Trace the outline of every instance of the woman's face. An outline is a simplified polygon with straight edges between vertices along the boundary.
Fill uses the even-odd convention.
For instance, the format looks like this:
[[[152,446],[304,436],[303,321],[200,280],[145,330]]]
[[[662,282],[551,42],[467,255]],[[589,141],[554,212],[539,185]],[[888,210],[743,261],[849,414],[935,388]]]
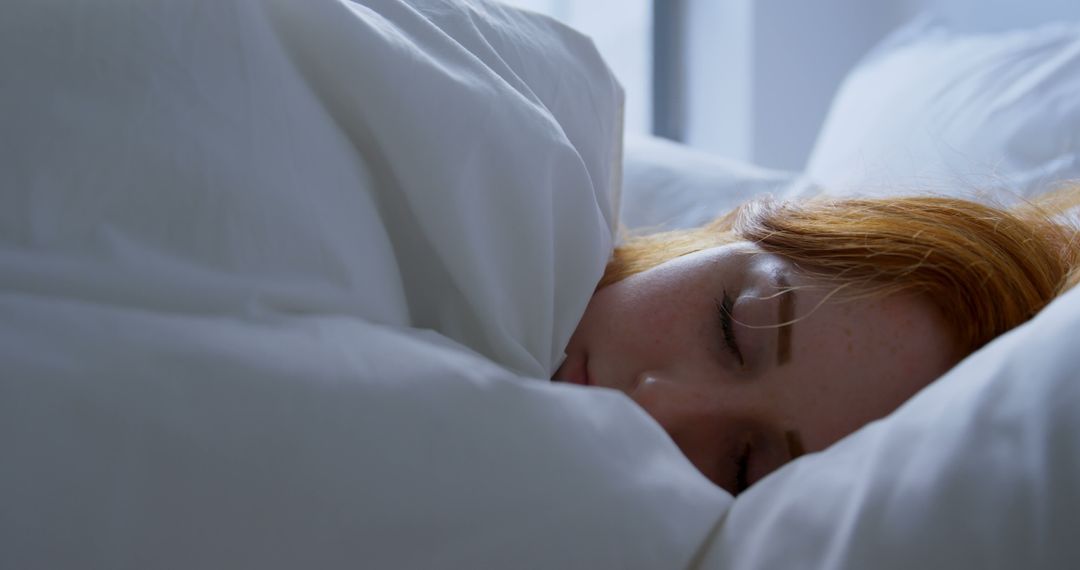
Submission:
[[[554,375],[557,380],[622,390],[657,420],[699,470],[733,495],[802,453],[821,450],[870,421],[886,415],[958,361],[943,321],[929,302],[911,295],[837,301],[828,298],[833,288],[799,275],[791,263],[744,241],[681,257],[602,289],[594,295],[567,348],[567,360]]]

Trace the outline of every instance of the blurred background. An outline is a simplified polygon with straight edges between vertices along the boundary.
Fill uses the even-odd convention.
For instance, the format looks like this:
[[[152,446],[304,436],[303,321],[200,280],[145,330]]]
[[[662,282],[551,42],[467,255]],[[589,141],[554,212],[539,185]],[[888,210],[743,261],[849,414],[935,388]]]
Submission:
[[[548,14],[590,35],[627,91],[626,133],[652,134],[735,159],[777,169],[802,170],[835,93],[846,73],[891,31],[920,14],[931,13],[951,23],[957,30],[992,31],[1037,24],[1069,12],[1080,15],[1080,0],[1043,0],[1033,4],[1018,0],[694,0],[502,0],[506,3]]]

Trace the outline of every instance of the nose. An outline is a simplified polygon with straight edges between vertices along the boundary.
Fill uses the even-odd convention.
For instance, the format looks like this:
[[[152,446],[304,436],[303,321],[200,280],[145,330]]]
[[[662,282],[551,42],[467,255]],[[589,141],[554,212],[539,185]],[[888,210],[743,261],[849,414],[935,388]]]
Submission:
[[[695,466],[707,476],[715,479],[716,466],[720,464],[724,446],[722,441],[727,433],[731,433],[731,416],[729,406],[715,385],[652,372],[648,372],[639,376],[630,397],[658,422]]]
[[[652,372],[640,374],[630,395],[633,400],[647,412],[670,433],[684,424],[689,423],[691,418],[705,415],[707,401],[711,399],[704,387],[683,379],[678,379],[669,375]]]

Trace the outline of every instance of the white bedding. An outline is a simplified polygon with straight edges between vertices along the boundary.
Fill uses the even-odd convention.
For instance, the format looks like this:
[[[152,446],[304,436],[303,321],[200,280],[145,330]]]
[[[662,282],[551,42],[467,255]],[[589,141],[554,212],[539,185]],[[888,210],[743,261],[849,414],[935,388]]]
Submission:
[[[1080,96],[1080,22],[1059,22],[1035,28],[993,33],[961,33],[931,17],[923,17],[896,31],[851,71],[839,89],[807,165],[806,175],[829,193],[887,195],[898,193],[930,192],[1009,202],[1040,194],[1059,181],[1080,176]]]
[[[0,28],[0,319],[0,567],[684,568],[845,568],[1067,567],[1080,557],[1070,531],[1080,525],[1080,428],[1074,340],[1080,332],[1080,291],[1066,295],[1033,321],[982,350],[898,411],[821,453],[804,457],[760,482],[736,501],[699,475],[655,422],[620,393],[547,383],[610,252],[619,204],[621,91],[587,39],[547,19],[476,0],[228,0],[200,3],[149,0],[91,3],[21,0],[6,4]],[[734,191],[748,184],[786,184],[788,174],[680,157],[670,153],[626,168],[701,194],[718,178]],[[703,176],[677,180],[679,172],[707,163]]]
[[[0,567],[422,568],[439,567],[675,568],[686,565],[732,500],[695,471],[658,426],[622,394],[547,383],[611,251],[619,184],[622,92],[587,39],[548,19],[477,1],[236,0],[194,3],[160,0],[92,3],[22,0],[6,4],[0,23],[0,171],[3,193],[0,211],[0,451]]]
[[[173,314],[5,292],[0,301],[5,376],[0,411],[0,447],[3,451],[0,566],[5,568],[162,567],[225,568],[369,567],[374,568],[595,567],[683,567],[730,499],[698,475],[659,429],[620,394],[524,381],[432,333],[385,327],[349,317],[299,316],[260,320]]]
[[[796,191],[801,182],[795,173],[771,170],[690,148],[668,140],[640,135],[627,135],[624,146],[623,185],[620,222],[624,228],[638,233],[701,226],[746,201],[762,194],[781,195]]]

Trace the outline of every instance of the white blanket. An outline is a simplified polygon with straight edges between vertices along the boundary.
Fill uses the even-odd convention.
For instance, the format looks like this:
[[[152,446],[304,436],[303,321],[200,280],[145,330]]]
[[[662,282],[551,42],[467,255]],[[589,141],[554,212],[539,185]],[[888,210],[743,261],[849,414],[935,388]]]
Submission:
[[[620,393],[543,383],[555,366],[610,252],[617,205],[622,93],[587,39],[545,18],[475,1],[222,0],[214,2],[17,0],[6,4],[0,23],[0,363],[0,537],[0,567],[444,567],[673,568],[687,565],[732,500],[696,472],[658,426]]]

